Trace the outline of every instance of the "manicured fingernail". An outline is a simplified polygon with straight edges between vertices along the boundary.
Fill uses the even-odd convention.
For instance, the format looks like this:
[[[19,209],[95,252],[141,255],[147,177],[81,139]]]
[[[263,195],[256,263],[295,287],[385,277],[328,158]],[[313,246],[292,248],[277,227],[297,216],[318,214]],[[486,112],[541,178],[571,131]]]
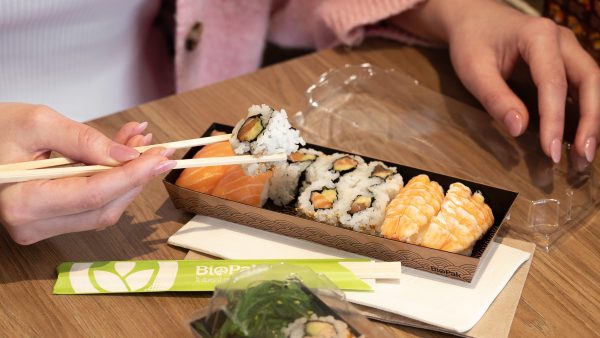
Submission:
[[[164,150],[163,150],[160,154],[165,157],[169,157],[173,155],[176,150],[175,148],[168,148]]]
[[[521,115],[515,110],[511,110],[505,115],[504,119],[504,123],[508,130],[511,135],[511,136],[515,137],[520,135],[522,131],[523,125],[523,123]]]
[[[596,138],[595,137],[592,137],[588,138],[585,144],[585,155],[588,162],[592,162],[595,156],[597,144]]]
[[[585,158],[578,156],[577,155],[573,162],[574,164],[574,166],[577,172],[582,172],[588,168],[590,166],[590,162]]]
[[[177,162],[173,160],[166,160],[157,164],[153,169],[153,171],[154,175],[158,175],[163,173],[172,169],[176,166]]]
[[[148,126],[148,122],[143,122],[139,124],[134,128],[134,132],[135,134],[139,134],[143,132],[147,127]]]
[[[557,138],[551,142],[550,153],[551,151],[551,157],[554,163],[559,163],[560,161],[562,148],[561,150],[561,141]]]
[[[150,133],[146,135],[143,138],[143,144],[146,145],[150,144],[152,140],[153,135],[151,134],[153,133]]]
[[[134,149],[130,147],[121,144],[115,143],[110,148],[109,153],[112,158],[120,162],[124,162],[132,160],[139,157],[140,153]]]

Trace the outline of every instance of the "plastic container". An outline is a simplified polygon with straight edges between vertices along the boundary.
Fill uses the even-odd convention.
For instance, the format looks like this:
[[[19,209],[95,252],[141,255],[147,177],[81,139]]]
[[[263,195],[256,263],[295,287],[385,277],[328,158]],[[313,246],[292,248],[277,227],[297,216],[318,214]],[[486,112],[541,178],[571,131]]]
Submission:
[[[345,300],[343,293],[332,284],[325,276],[318,274],[307,268],[282,264],[275,265],[261,265],[234,275],[225,283],[218,285],[208,307],[197,314],[190,323],[192,331],[196,336],[205,338],[246,337],[289,337],[285,333],[299,328],[304,320],[310,318],[327,326],[329,322],[342,326],[355,337],[380,337],[385,335],[380,328],[373,326],[370,322]]]
[[[562,162],[556,166],[540,149],[538,134],[529,131],[519,138],[513,138],[502,130],[487,113],[440,94],[423,86],[416,80],[402,73],[389,69],[384,70],[368,64],[351,65],[324,73],[316,83],[307,89],[307,106],[291,118],[307,142],[316,143],[354,153],[384,153],[383,160],[463,178],[518,192],[519,196],[505,220],[506,228],[513,234],[535,242],[547,250],[565,233],[574,229],[576,224],[593,211],[599,200],[598,166],[590,165],[586,167],[576,161],[569,144],[564,144]]]

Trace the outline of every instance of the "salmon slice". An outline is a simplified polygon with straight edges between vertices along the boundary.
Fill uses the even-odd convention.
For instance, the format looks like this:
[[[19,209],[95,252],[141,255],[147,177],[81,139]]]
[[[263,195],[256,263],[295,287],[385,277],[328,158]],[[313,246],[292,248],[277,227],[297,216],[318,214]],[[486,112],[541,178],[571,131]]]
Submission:
[[[211,167],[188,168],[183,171],[177,180],[176,185],[204,193],[212,193],[212,192],[218,183],[225,174],[229,166],[209,166]],[[213,144],[207,145],[202,148],[195,154],[193,158],[206,158],[215,157],[234,156],[235,154],[229,142],[221,142]]]
[[[215,196],[258,207],[261,207],[267,199],[267,193],[272,172],[268,171],[259,175],[251,176],[247,176],[240,165],[230,165],[225,173],[214,189],[211,194]]]

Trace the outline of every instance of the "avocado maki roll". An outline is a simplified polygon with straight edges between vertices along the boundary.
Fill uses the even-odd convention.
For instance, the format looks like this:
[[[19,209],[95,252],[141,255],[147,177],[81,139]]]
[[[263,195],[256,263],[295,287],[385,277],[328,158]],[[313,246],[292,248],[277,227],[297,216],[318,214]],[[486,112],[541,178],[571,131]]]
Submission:
[[[285,110],[274,110],[271,106],[263,105],[254,105],[249,108],[249,112],[246,118],[238,122],[233,130],[230,142],[236,154],[250,154],[259,156],[280,153],[290,154],[298,150],[300,145],[305,145],[304,139],[300,136],[299,132],[290,125]],[[243,165],[246,174],[253,175],[264,172],[272,167],[274,164],[266,163],[255,163],[253,164]]]
[[[298,198],[297,212],[309,218],[322,222],[334,225],[338,224],[337,208],[335,208],[340,197],[336,184],[329,180],[325,179],[314,182],[305,188]]]
[[[372,234],[376,234],[385,217],[385,208],[390,200],[389,196],[383,192],[374,192],[364,187],[359,187],[345,193],[339,203],[337,213],[339,218],[339,222],[341,226],[357,231]]]
[[[340,225],[347,228],[357,231],[376,235],[385,217],[385,209],[390,200],[398,193],[402,186],[402,177],[397,172],[396,168],[386,166],[383,162],[375,161],[368,164],[360,164],[353,172],[341,177],[337,184],[338,189],[340,192],[340,200],[336,207],[336,214]]]
[[[300,183],[302,177],[306,169],[314,163],[319,156],[323,156],[322,152],[311,149],[302,148],[297,151],[289,155],[286,163],[277,164],[273,169],[273,175],[271,179],[271,185],[269,191],[269,197],[275,205],[283,206],[287,205],[295,199],[301,190]]]

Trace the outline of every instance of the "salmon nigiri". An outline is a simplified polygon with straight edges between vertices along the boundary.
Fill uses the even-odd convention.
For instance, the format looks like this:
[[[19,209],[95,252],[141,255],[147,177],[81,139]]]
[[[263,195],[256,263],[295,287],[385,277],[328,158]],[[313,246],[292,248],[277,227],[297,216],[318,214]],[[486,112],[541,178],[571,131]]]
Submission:
[[[188,168],[183,171],[176,182],[177,185],[197,191],[210,194],[225,174],[229,167],[227,166],[211,166],[207,167]],[[193,158],[206,158],[215,157],[234,156],[235,154],[229,142],[221,142],[205,146],[195,154]]]
[[[273,173],[270,171],[257,175],[251,176],[246,175],[240,165],[232,165],[227,167],[227,170],[212,192],[212,195],[250,205],[260,207],[264,204],[268,196],[269,184],[270,179]]]

